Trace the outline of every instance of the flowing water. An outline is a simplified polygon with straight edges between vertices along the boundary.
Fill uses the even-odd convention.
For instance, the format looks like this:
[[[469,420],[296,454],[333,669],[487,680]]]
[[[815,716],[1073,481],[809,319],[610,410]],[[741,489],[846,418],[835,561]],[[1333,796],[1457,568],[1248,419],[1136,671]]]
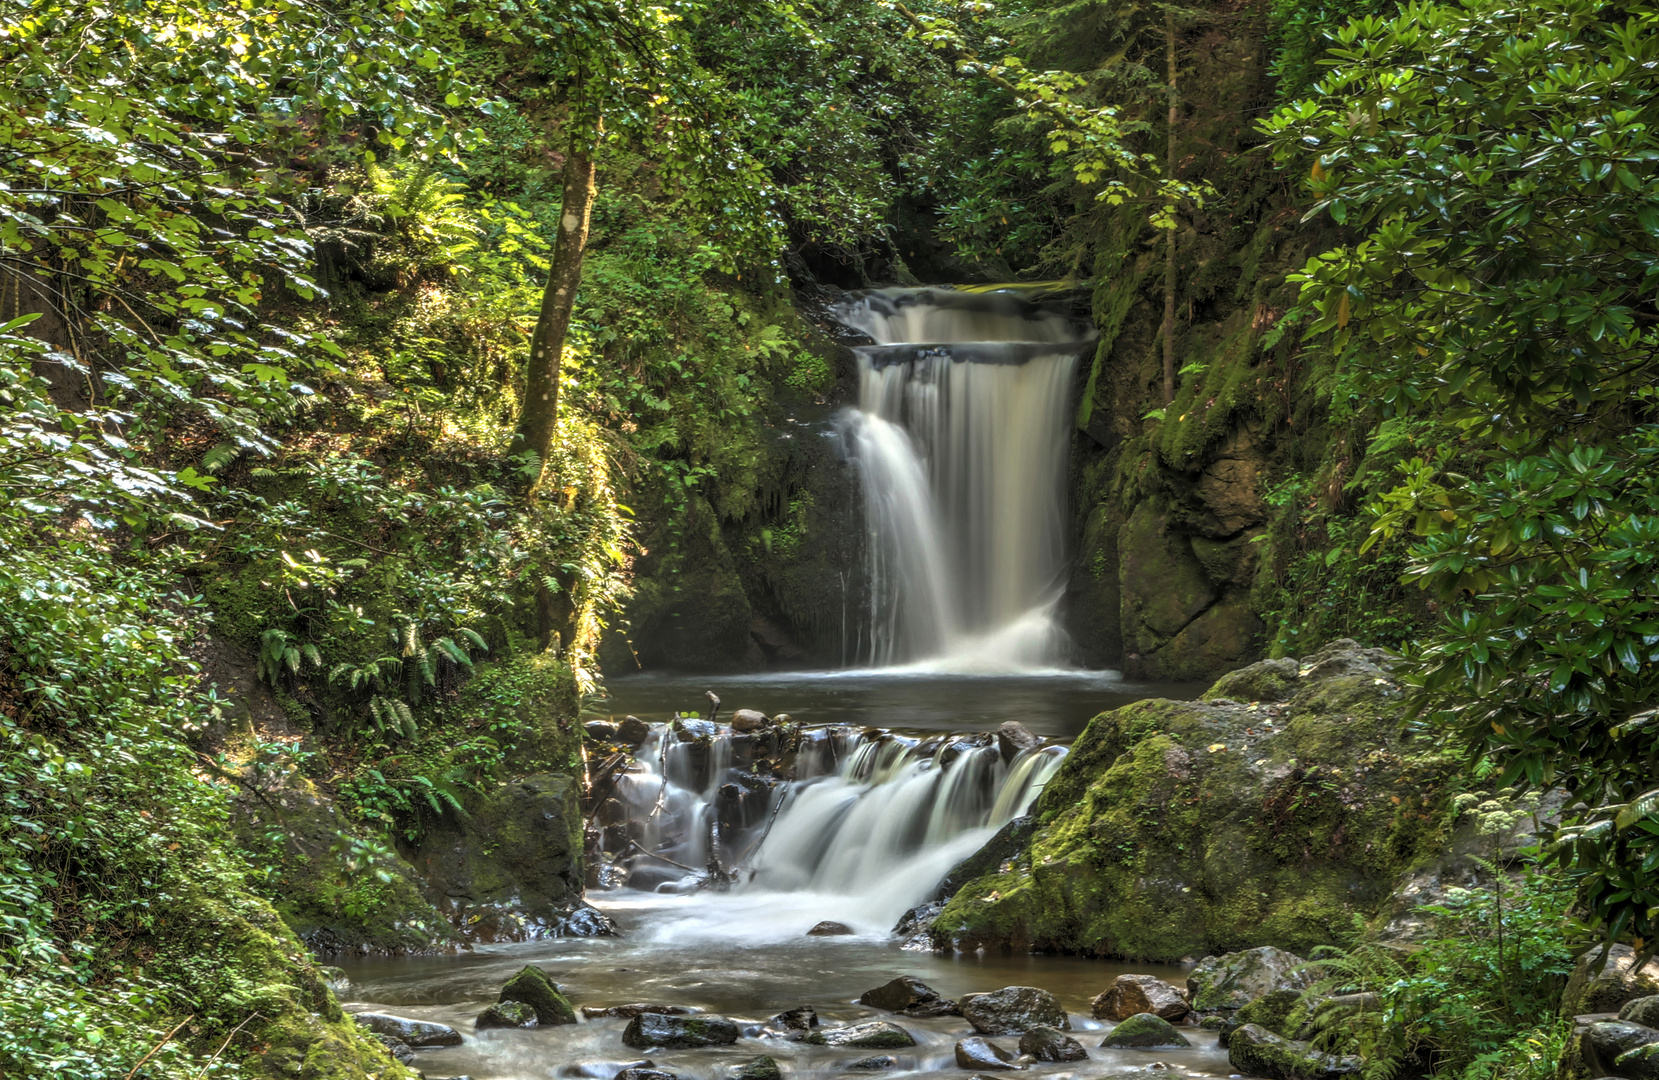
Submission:
[[[948,671],[1016,671],[1062,664],[1069,648],[1056,616],[1067,573],[1065,463],[1070,432],[1068,398],[1078,354],[1094,335],[1085,324],[1022,300],[1011,292],[973,293],[919,289],[866,292],[834,309],[837,319],[869,336],[875,344],[859,348],[860,403],[842,417],[843,437],[864,492],[870,610],[869,624],[852,647],[859,661],[881,666],[907,664]]]

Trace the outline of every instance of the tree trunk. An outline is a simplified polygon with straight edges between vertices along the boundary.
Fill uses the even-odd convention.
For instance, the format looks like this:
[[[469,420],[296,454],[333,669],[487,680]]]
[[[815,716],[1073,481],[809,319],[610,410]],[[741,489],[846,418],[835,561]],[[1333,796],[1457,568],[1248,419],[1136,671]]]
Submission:
[[[1164,312],[1162,328],[1163,346],[1163,400],[1166,407],[1173,403],[1175,389],[1175,371],[1174,344],[1176,292],[1175,262],[1176,246],[1176,230],[1172,221],[1167,235],[1164,289]],[[1176,58],[1176,42],[1173,12],[1166,12],[1167,85],[1168,89],[1168,120],[1166,161],[1167,175],[1173,181],[1176,169],[1176,130],[1178,110],[1178,92]]]
[[[535,451],[545,468],[557,429],[561,358],[579,282],[595,193],[595,165],[592,153],[572,150],[564,163],[561,219],[548,280],[532,340],[526,374],[524,404],[514,442],[514,452]]]

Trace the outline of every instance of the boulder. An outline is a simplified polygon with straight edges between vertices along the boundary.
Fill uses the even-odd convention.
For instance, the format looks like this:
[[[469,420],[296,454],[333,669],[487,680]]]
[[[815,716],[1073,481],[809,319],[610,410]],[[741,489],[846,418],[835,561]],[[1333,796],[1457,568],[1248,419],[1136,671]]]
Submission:
[[[1614,1074],[1629,1080],[1659,1080],[1659,1040],[1627,1051],[1614,1061]]]
[[[404,1041],[394,1036],[375,1034],[374,1038],[385,1047],[388,1053],[398,1062],[413,1069],[416,1061],[415,1051]]]
[[[730,723],[733,732],[747,733],[765,728],[770,722],[766,715],[756,710],[748,709],[740,709],[733,713]]]
[[[1625,1003],[1618,1013],[1619,1019],[1653,1028],[1659,1028],[1659,995],[1634,999]]]
[[[769,1056],[761,1056],[750,1062],[734,1066],[728,1068],[727,1073],[728,1080],[781,1080],[782,1072],[776,1060]]]
[[[1592,1075],[1624,1077],[1628,1080],[1636,1079],[1624,1071],[1617,1065],[1631,1051],[1659,1042],[1659,1030],[1627,1021],[1613,1020],[1592,1023],[1583,1029],[1579,1050]]]
[[[619,741],[629,746],[636,747],[643,743],[650,733],[650,726],[644,721],[637,717],[630,715],[624,718],[617,726],[617,737]]]
[[[966,1069],[982,1069],[996,1071],[1009,1071],[1023,1068],[1013,1062],[1014,1055],[981,1037],[976,1036],[957,1041],[954,1050],[955,1060],[958,1067]]]
[[[607,721],[595,720],[584,724],[583,729],[587,738],[597,742],[609,742],[615,740],[618,735],[618,726]]]
[[[1119,1021],[1140,1013],[1150,1013],[1171,1021],[1178,1021],[1187,1015],[1191,1008],[1181,991],[1163,980],[1151,975],[1130,974],[1119,976],[1111,986],[1092,1001],[1092,1013],[1095,1018]]]
[[[856,934],[852,928],[842,923],[828,920],[824,920],[816,924],[807,931],[807,936],[839,936]]]
[[[934,1018],[948,1016],[963,1016],[960,1005],[955,999],[939,998],[932,1001],[923,1002],[910,1006],[902,1011],[902,1015],[915,1018]]]
[[[1052,994],[1035,987],[1009,986],[990,993],[966,995],[959,1002],[962,1014],[979,1034],[986,1035],[1021,1034],[1039,1025],[1069,1030],[1070,1024],[1065,1011]]]
[[[846,1067],[851,1070],[872,1071],[894,1069],[900,1065],[898,1059],[890,1055],[874,1055],[853,1062]]]
[[[1142,1013],[1128,1017],[1116,1025],[1099,1044],[1102,1048],[1117,1049],[1147,1049],[1191,1046],[1190,1042],[1168,1021],[1150,1013]]]
[[[649,1067],[629,1067],[620,1071],[615,1075],[614,1080],[680,1080],[679,1075],[668,1071]]]
[[[911,975],[901,975],[880,987],[865,992],[859,999],[859,1003],[870,1007],[892,1012],[904,1012],[916,1006],[940,1000],[939,993]]]
[[[582,1011],[583,1016],[588,1019],[609,1018],[632,1018],[643,1013],[656,1013],[668,1015],[690,1015],[690,1009],[679,1006],[644,1003],[631,1003],[621,1005],[602,1007],[583,1006]]]
[[[474,1023],[476,1029],[503,1028],[533,1028],[538,1026],[538,1016],[534,1007],[522,1001],[505,1001],[493,1005],[479,1014]]]
[[[1032,733],[1019,721],[1009,720],[1000,725],[995,735],[1000,755],[1005,763],[1009,762],[1022,751],[1036,748],[1042,744],[1042,739]]]
[[[909,1032],[895,1024],[885,1021],[872,1021],[859,1024],[835,1028],[820,1028],[808,1033],[803,1041],[809,1044],[868,1049],[896,1049],[915,1045],[915,1041]]]
[[[1299,992],[1314,984],[1315,976],[1304,968],[1306,962],[1300,957],[1270,945],[1216,957],[1205,957],[1189,974],[1187,982],[1188,995],[1192,1009],[1201,1013],[1236,1010],[1275,991],[1287,990]]]
[[[769,1022],[771,1026],[798,1031],[806,1031],[819,1026],[819,1021],[814,1009],[808,1005],[803,1005],[796,1008],[776,1015]]]
[[[1635,963],[1637,954],[1629,945],[1615,945],[1609,950],[1605,964],[1597,971],[1603,953],[1600,947],[1591,949],[1580,957],[1563,993],[1561,1012],[1563,1016],[1618,1011],[1627,1003],[1638,998],[1659,995],[1659,957],[1652,958],[1638,968]]]
[[[414,1049],[462,1045],[463,1040],[461,1034],[453,1028],[440,1023],[407,1018],[389,1014],[372,1012],[355,1014],[354,1018],[357,1023],[376,1035],[393,1037]]]
[[[1087,1052],[1077,1040],[1057,1029],[1045,1026],[1033,1028],[1021,1036],[1018,1046],[1021,1055],[1027,1055],[1039,1062],[1067,1062],[1087,1060]]]
[[[739,1036],[737,1025],[729,1019],[717,1016],[689,1016],[654,1013],[641,1013],[631,1019],[623,1034],[623,1043],[638,1050],[646,1048],[685,1049],[734,1044]]]
[[[575,1023],[577,1018],[569,1001],[561,994],[557,985],[545,971],[533,965],[527,965],[504,985],[498,997],[498,1002],[521,1002],[534,1008],[540,1027]]]
[[[1257,1025],[1247,1024],[1232,1033],[1229,1045],[1229,1060],[1233,1068],[1246,1075],[1271,1080],[1345,1080],[1360,1073],[1363,1063],[1359,1057],[1333,1055],[1314,1050],[1309,1044],[1285,1039]]]

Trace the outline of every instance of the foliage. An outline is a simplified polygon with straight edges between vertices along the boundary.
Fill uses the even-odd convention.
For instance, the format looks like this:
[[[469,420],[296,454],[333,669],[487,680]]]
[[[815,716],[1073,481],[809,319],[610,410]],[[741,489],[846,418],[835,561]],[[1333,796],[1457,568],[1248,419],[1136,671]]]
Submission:
[[[1265,127],[1282,161],[1314,155],[1308,185],[1322,214],[1365,231],[1363,239],[1310,260],[1300,278],[1312,336],[1327,340],[1391,415],[1434,414],[1451,435],[1440,449],[1403,464],[1400,484],[1381,499],[1373,541],[1410,534],[1410,576],[1437,595],[1448,617],[1416,655],[1426,702],[1444,730],[1477,757],[1493,755],[1509,780],[1567,787],[1581,807],[1560,851],[1609,937],[1659,943],[1659,820],[1644,797],[1659,769],[1651,708],[1659,682],[1659,581],[1653,574],[1659,527],[1659,431],[1653,427],[1659,356],[1652,286],[1659,273],[1659,215],[1653,203],[1659,87],[1639,74],[1659,56],[1659,32],[1651,13],[1588,0],[1550,8],[1473,0],[1461,5],[1408,4],[1396,18],[1365,17],[1340,32],[1335,66],[1313,99],[1283,108]]]

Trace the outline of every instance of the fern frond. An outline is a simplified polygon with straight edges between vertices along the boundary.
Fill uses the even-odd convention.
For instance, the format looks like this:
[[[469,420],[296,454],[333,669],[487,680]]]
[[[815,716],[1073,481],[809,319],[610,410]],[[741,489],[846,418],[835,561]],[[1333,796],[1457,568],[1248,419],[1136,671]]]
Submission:
[[[473,662],[470,656],[451,637],[442,637],[435,642],[435,646],[460,666],[471,667]]]
[[[485,652],[489,651],[488,645],[483,637],[477,632],[471,628],[461,627],[457,632],[467,638],[477,650]]]
[[[305,659],[309,660],[314,666],[321,667],[323,663],[320,653],[317,647],[313,644],[308,643],[302,647],[302,653]]]

